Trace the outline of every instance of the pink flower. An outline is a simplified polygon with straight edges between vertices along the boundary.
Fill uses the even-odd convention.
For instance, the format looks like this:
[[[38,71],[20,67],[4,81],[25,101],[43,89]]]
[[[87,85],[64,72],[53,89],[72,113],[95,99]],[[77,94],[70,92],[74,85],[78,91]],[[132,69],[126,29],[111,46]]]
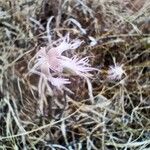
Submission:
[[[76,56],[69,58],[63,55],[63,52],[67,50],[72,50],[77,48],[81,45],[82,41],[78,40],[79,39],[70,40],[69,35],[68,33],[66,36],[59,39],[46,47],[41,47],[39,51],[36,54],[36,60],[35,64],[33,68],[33,71],[38,72],[38,74],[42,75],[43,74],[46,79],[51,82],[51,84],[59,88],[66,84],[68,84],[70,83],[69,79],[64,78],[60,77],[60,73],[62,76],[63,69],[66,68],[70,70],[76,74],[80,76],[88,76],[90,71],[96,70],[90,66],[89,62],[88,57],[87,57],[80,59]],[[53,73],[57,74],[58,77],[53,77]]]
[[[114,66],[110,66],[109,70],[108,71],[108,78],[112,80],[120,80],[121,79],[123,74],[125,74],[125,71],[123,69],[123,65],[115,64]]]
[[[70,79],[60,78],[56,78],[52,77],[48,79],[52,84],[53,85],[60,89],[64,86],[63,85],[72,83],[68,80]]]
[[[41,47],[41,49],[37,52],[36,56],[37,60],[37,64],[39,64],[38,68],[39,67],[41,71],[41,72],[45,73],[43,74],[47,73],[45,74],[49,73],[50,69],[51,70],[55,72],[62,72],[63,69],[61,65],[60,58],[61,60],[61,55],[57,49],[53,48],[55,49],[51,49],[47,51],[47,48],[45,47]]]
[[[64,58],[64,60],[62,60],[62,63],[63,67],[69,69],[69,70],[77,75],[82,76],[88,76],[91,75],[87,72],[89,72],[97,69],[90,67],[89,61],[88,57],[83,57],[85,58],[80,59],[76,56],[75,56],[71,58]]]
[[[59,39],[55,42],[52,44],[57,46],[56,47],[60,54],[61,54],[65,51],[68,50],[72,50],[78,48],[81,44],[83,42],[77,39],[75,39],[71,41],[70,40],[69,34],[66,35],[66,36]]]

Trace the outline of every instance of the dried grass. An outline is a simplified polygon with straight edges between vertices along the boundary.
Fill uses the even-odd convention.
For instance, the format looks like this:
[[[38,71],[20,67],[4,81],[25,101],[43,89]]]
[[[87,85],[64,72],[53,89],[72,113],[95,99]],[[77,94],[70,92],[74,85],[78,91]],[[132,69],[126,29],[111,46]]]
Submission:
[[[150,69],[150,22],[149,18],[150,14],[150,4],[149,0],[140,1],[136,0],[121,1],[117,0],[69,0],[64,0],[26,1],[9,1],[0,0],[0,5],[0,107],[0,120],[1,124],[0,131],[0,149],[22,149],[26,150],[31,149],[48,149],[81,150],[85,149],[90,150],[109,150],[111,149],[118,150],[122,149],[127,150],[145,150],[150,149]],[[39,97],[38,92],[38,87],[39,77],[35,75],[29,75],[28,64],[35,53],[40,47],[69,32],[71,36],[85,41],[83,45],[74,52],[82,56],[92,56],[91,59],[92,66],[100,70],[98,73],[96,72],[91,80],[85,80],[75,76],[70,76],[70,80],[73,84],[68,85],[64,91],[60,91],[50,86],[46,83],[42,90],[43,96]],[[118,63],[123,64],[126,75],[119,81],[113,81],[107,80],[109,66],[113,64],[113,57]],[[69,56],[74,54],[65,53]]]

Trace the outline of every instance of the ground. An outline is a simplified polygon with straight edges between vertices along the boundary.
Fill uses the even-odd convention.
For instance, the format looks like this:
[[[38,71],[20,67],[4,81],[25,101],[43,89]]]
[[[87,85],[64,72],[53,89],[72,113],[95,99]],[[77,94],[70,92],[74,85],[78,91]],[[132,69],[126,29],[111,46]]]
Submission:
[[[5,150],[23,149],[56,150],[62,149],[69,150],[150,150],[150,50],[150,0],[144,0],[67,0],[18,0],[14,1],[10,0],[0,0],[0,124],[0,149]],[[98,70],[92,72],[93,76],[89,80],[69,73],[68,77],[71,82],[65,89],[60,90],[49,84],[45,87],[41,98],[38,91],[39,76],[35,74],[30,74],[30,62],[36,53],[42,46],[46,46],[52,41],[53,41],[69,33],[71,39],[79,39],[83,41],[80,47],[71,53],[67,52],[64,54],[69,57],[78,54],[81,58],[89,56],[91,66]],[[115,80],[108,78],[110,68],[116,64],[121,65],[124,72],[120,79]]]

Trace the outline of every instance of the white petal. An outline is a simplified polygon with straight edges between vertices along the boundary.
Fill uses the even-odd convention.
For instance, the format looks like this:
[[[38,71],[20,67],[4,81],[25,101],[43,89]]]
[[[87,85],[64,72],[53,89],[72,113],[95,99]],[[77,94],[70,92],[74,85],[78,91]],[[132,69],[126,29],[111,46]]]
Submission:
[[[71,40],[69,36],[69,34],[68,34],[64,37],[59,39],[57,45],[56,43],[57,47],[56,47],[60,52],[61,53],[62,53],[67,50],[75,49],[79,47],[83,41],[81,41],[78,39]]]
[[[113,80],[117,80],[121,79],[122,75],[126,73],[125,72],[122,67],[123,67],[123,65],[115,64],[114,66],[110,66],[110,69],[108,71],[108,78]]]
[[[75,56],[74,57],[70,59],[71,58],[67,58],[63,57],[64,59],[63,61],[62,59],[62,64],[64,68],[67,68],[76,74],[80,76],[86,76],[86,73],[88,76],[88,72],[95,70],[95,69],[89,66],[91,65],[87,62],[89,62],[88,57],[87,57],[80,59]]]
[[[53,85],[60,89],[66,84],[70,84],[70,83],[69,79],[61,78],[56,78],[53,77],[49,78],[49,80],[52,84]]]

